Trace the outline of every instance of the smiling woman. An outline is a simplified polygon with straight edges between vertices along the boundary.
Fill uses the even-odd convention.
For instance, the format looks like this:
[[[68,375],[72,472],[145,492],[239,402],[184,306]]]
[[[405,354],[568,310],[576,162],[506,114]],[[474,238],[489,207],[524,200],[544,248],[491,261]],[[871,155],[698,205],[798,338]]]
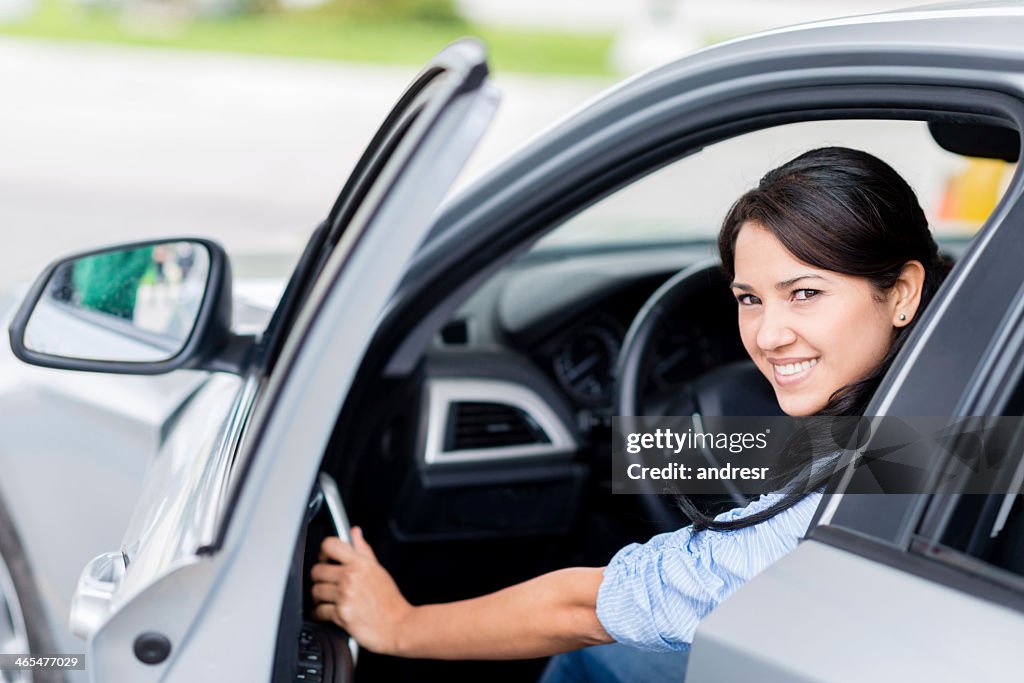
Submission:
[[[914,191],[892,167],[871,154],[839,146],[814,149],[767,173],[758,184],[733,204],[724,221],[718,243],[722,264],[738,303],[739,331],[747,353],[772,386],[780,406],[788,415],[861,415],[923,309],[930,302],[953,262],[941,255]],[[753,515],[723,522],[706,516],[685,495],[679,498],[680,507],[696,527],[725,531],[756,525],[805,499],[794,491]],[[823,469],[800,489],[806,491],[823,487],[829,475]],[[780,472],[780,489],[797,473]]]

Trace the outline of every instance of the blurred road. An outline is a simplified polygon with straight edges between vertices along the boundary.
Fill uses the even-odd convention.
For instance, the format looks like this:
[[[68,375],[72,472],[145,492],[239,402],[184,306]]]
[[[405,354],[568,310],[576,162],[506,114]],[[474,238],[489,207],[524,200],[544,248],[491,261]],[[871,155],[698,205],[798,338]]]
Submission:
[[[367,141],[417,69],[405,67],[348,66],[335,63],[91,45],[72,45],[0,38],[0,150],[0,233],[8,239],[0,254],[0,296],[14,283],[32,279],[52,257],[88,246],[147,237],[194,234],[214,237],[226,245],[242,275],[284,275],[313,227],[325,214]],[[462,183],[607,85],[607,81],[494,75],[505,96],[497,120],[465,173]]]

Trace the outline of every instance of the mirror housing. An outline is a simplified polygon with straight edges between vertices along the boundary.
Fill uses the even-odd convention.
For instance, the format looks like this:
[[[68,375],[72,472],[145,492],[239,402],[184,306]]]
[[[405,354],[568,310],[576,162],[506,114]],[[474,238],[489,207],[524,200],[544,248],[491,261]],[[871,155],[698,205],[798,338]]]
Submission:
[[[234,336],[231,331],[232,305],[231,265],[223,248],[215,242],[200,238],[171,238],[116,245],[74,254],[51,263],[33,283],[12,321],[9,330],[12,351],[21,361],[41,367],[117,374],[156,375],[179,369],[195,369],[240,372],[254,338]],[[95,335],[91,341],[67,341],[60,335],[73,329]],[[176,282],[170,282],[165,264],[176,258],[173,271]],[[172,290],[177,298],[169,306],[166,298]],[[93,296],[98,281],[105,295]],[[95,275],[97,263],[104,265],[100,276]],[[206,265],[205,282],[201,282],[202,265]],[[153,331],[155,321],[162,329]]]

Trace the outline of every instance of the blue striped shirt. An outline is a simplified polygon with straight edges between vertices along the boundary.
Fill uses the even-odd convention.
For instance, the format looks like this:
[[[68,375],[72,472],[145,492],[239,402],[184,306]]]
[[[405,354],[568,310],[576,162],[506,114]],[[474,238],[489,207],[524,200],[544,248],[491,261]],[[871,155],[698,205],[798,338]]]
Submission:
[[[690,643],[701,620],[739,587],[792,550],[805,533],[823,494],[814,491],[788,509],[757,525],[724,532],[707,530],[694,534],[690,526],[654,537],[645,544],[632,543],[618,551],[605,569],[597,600],[597,616],[604,628],[616,641],[649,651],[672,651],[684,649]],[[736,508],[716,516],[715,520],[733,520],[763,510],[782,498],[782,492],[763,495],[743,508]]]

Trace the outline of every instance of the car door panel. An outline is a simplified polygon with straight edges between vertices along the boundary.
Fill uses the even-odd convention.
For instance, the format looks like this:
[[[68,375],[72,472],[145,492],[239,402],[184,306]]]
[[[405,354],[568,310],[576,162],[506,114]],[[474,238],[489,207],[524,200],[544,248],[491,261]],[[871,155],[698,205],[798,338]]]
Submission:
[[[289,324],[275,368],[255,403],[250,425],[240,437],[240,449],[225,477],[205,487],[223,486],[224,497],[200,497],[196,487],[170,496],[182,508],[176,546],[137,553],[121,584],[134,590],[117,603],[120,609],[93,635],[88,646],[94,677],[105,680],[266,680],[272,668],[282,594],[292,557],[279,549],[294,547],[327,439],[361,355],[406,264],[428,230],[438,205],[488,124],[497,104],[497,94],[483,79],[486,69],[482,47],[465,41],[447,49],[421,74],[435,84],[422,101],[411,101],[417,112],[405,119],[399,140],[378,137],[374,142],[391,147],[354,207],[339,198],[322,258],[313,260],[316,271]],[[144,632],[164,634],[172,646],[166,658],[150,666],[141,666],[131,647]],[[246,643],[245,657],[228,653],[239,640]],[[134,579],[136,561],[146,568],[146,580]],[[135,519],[152,516],[142,500]],[[213,512],[216,522],[210,526],[211,504],[221,502]]]
[[[696,634],[686,675],[688,683],[730,680],[756,680],[761,682],[903,680],[955,681],[1005,680],[1010,672],[1024,670],[1024,651],[1010,638],[997,635],[1019,633],[1024,629],[1024,614],[988,601],[981,601],[936,582],[920,581],[907,572],[818,542],[808,541],[744,586],[739,594],[723,603],[703,621]],[[964,625],[983,625],[984,629],[974,635]],[[922,609],[932,616],[923,618]]]

